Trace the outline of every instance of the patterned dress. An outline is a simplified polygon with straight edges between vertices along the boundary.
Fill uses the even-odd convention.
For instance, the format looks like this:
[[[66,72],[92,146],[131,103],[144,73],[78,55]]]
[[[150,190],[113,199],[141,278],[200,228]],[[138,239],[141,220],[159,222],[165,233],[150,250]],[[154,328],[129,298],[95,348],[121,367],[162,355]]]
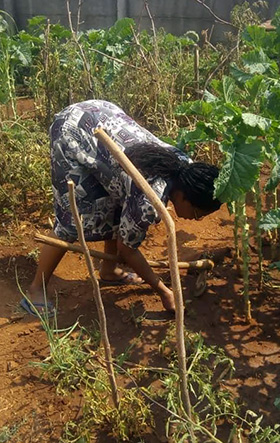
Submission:
[[[149,226],[160,221],[157,212],[145,195],[135,184],[109,152],[94,136],[94,132],[97,127],[102,127],[119,146],[123,150],[136,144],[152,144],[175,150],[176,154],[184,161],[192,161],[178,150],[164,143],[139,125],[114,104],[100,100],[91,100],[71,105],[55,116],[54,122],[50,128],[52,176],[54,199],[55,219],[54,232],[61,239],[72,242],[77,239],[77,233],[70,208],[67,181],[71,178],[75,184],[75,194],[79,212],[82,217],[85,237],[87,241],[96,241],[114,239],[120,236],[124,244],[132,248],[138,248],[145,237]],[[167,205],[172,184],[159,177],[152,177],[148,180],[160,199]]]

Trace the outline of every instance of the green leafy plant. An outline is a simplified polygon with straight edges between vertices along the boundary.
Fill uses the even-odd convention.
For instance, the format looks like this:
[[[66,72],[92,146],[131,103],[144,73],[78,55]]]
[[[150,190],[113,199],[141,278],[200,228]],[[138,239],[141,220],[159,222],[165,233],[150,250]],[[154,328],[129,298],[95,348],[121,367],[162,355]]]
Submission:
[[[29,46],[24,43],[17,35],[13,36],[9,23],[5,19],[4,12],[0,13],[0,85],[0,103],[6,103],[10,101],[12,109],[13,115],[15,117],[17,116],[16,101],[16,83],[20,74],[21,68],[30,66],[31,62],[31,55]]]
[[[279,183],[279,113],[276,105],[280,78],[276,57],[275,47],[279,33],[279,27],[268,36],[263,29],[255,25],[247,27],[243,35],[242,43],[246,48],[238,63],[232,64],[229,75],[217,80],[212,80],[209,89],[205,91],[203,100],[184,103],[177,108],[178,116],[197,116],[198,120],[194,129],[185,128],[180,135],[180,145],[189,144],[192,150],[198,142],[203,145],[215,144],[222,153],[222,158],[219,162],[221,169],[219,176],[215,184],[215,195],[222,202],[226,202],[235,213],[235,234],[236,256],[240,257],[238,233],[241,229],[241,252],[243,264],[245,309],[247,318],[251,318],[251,307],[249,297],[249,236],[251,232],[246,213],[246,196],[248,192],[254,192],[255,196],[257,228],[256,228],[259,259],[259,284],[261,288],[262,276],[262,250],[261,229],[265,226],[264,222],[272,217],[277,218],[278,210],[277,194],[276,189]],[[274,206],[271,212],[262,220],[261,192],[272,192],[274,200]],[[260,187],[259,180],[261,167],[265,160],[271,164],[271,176],[263,191]],[[274,244],[277,237],[277,223],[274,219],[274,224],[269,226],[274,230]],[[274,21],[277,25],[278,12]]]
[[[0,443],[6,443],[10,441],[11,441],[11,439],[15,437],[20,428],[25,422],[24,418],[22,421],[8,426],[9,425],[3,426],[0,430]]]
[[[69,422],[66,427],[64,436],[61,441],[68,442],[84,441],[89,442],[91,438],[92,429],[106,429],[119,441],[130,441],[130,436],[141,436],[152,423],[152,417],[149,405],[145,401],[143,395],[136,389],[120,389],[121,395],[118,409],[111,405],[111,390],[104,361],[103,350],[99,348],[100,340],[99,330],[95,329],[90,334],[76,322],[73,326],[63,330],[56,329],[56,316],[52,325],[45,316],[41,316],[41,321],[47,335],[50,346],[50,355],[41,362],[33,362],[32,365],[40,368],[43,374],[48,376],[51,381],[56,384],[58,393],[64,395],[74,390],[80,390],[83,396],[83,418],[77,422]],[[122,362],[123,356],[116,360]],[[117,364],[118,369],[122,368]]]
[[[215,346],[211,347],[205,345],[201,335],[185,332],[186,349],[188,349],[187,367],[188,381],[191,394],[193,420],[197,433],[201,435],[211,433],[215,442],[214,436],[217,434],[217,421],[218,417],[231,418],[231,415],[237,415],[237,405],[228,391],[221,389],[220,382],[231,375],[234,370],[233,361],[225,355],[223,350]],[[179,379],[178,377],[176,352],[169,352],[168,356],[171,373],[163,378],[163,385],[165,389],[161,393],[166,400],[168,410],[173,412],[174,416],[171,414],[167,422],[167,436],[172,437],[179,442],[190,437],[188,424],[175,415],[180,415],[180,396],[178,388]],[[174,328],[170,328],[164,343],[164,347],[168,346],[171,351],[174,347]]]
[[[226,421],[230,429],[227,441],[232,442],[234,437],[241,442],[245,433],[249,443],[266,443],[277,442],[280,436],[279,431],[280,426],[266,427],[260,426],[264,416],[259,416],[253,411],[247,409],[245,416],[241,414],[240,407],[235,399],[226,388],[227,379],[231,377],[235,370],[233,361],[225,355],[224,351],[216,346],[207,346],[200,334],[185,331],[186,347],[188,351],[187,367],[188,381],[191,393],[192,409],[192,417],[197,441],[205,441],[223,443],[219,437],[219,425],[221,421]],[[168,358],[170,372],[162,377],[164,389],[159,393],[166,401],[167,409],[170,414],[166,424],[167,438],[171,438],[177,442],[184,442],[190,440],[190,424],[182,413],[179,389],[175,335],[174,327],[170,327],[160,348]]]

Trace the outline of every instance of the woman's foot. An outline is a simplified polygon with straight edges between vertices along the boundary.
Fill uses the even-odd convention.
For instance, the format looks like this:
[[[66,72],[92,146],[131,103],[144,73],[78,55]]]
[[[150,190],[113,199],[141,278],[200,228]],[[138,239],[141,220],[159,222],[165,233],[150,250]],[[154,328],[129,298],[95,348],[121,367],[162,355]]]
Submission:
[[[35,289],[30,286],[29,290],[27,291],[26,298],[21,299],[20,305],[28,312],[34,314],[32,315],[37,315],[34,311],[32,305],[34,305],[37,311],[41,314],[42,314],[47,311],[46,310],[46,303],[44,293],[44,291],[39,289]],[[51,302],[47,302],[47,306],[48,312],[50,315],[54,308]]]
[[[102,269],[100,272],[100,278],[102,283],[110,284],[114,284],[121,285],[121,284],[128,285],[139,285],[141,284],[145,281],[135,273],[130,272],[130,273],[124,271],[120,268],[116,268],[113,270],[107,271],[107,272]]]
[[[34,288],[30,287],[26,294],[20,301],[20,306],[28,313],[36,317],[40,316],[44,316],[53,317],[55,309],[52,303],[45,300],[44,294],[43,290],[34,290]]]
[[[44,290],[42,289],[38,289],[31,286],[33,285],[31,285],[28,290],[27,296],[32,303],[44,303],[45,298],[44,295]]]
[[[49,317],[53,317],[54,315],[54,307],[51,302],[48,302],[47,305],[45,303],[37,302],[32,302],[30,301],[26,298],[22,298],[20,302],[20,306],[26,311],[30,314],[37,317],[46,315]]]

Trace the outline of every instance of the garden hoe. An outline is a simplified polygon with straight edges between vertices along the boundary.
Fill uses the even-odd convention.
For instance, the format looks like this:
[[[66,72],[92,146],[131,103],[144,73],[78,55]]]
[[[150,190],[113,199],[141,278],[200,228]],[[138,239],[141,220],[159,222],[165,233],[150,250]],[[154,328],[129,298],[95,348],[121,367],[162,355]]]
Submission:
[[[185,262],[178,262],[179,269],[195,270],[199,272],[195,285],[194,291],[192,295],[196,297],[201,296],[204,292],[207,286],[207,271],[212,270],[214,266],[214,262],[209,259],[200,259],[200,260]],[[36,234],[35,239],[38,242],[58,247],[74,252],[83,253],[81,246],[72,244],[64,241],[39,234]],[[121,262],[119,257],[91,249],[90,251],[90,255],[95,258],[100,259],[104,259],[113,261],[117,262]],[[161,268],[166,269],[170,267],[168,261],[156,261],[148,260],[149,265],[154,268]]]

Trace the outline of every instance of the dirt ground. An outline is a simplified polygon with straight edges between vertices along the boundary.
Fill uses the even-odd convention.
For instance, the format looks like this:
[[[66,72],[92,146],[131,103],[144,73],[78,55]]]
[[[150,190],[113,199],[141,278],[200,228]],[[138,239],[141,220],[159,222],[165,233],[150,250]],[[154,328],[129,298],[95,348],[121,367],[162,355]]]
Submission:
[[[254,238],[251,238],[251,279],[252,323],[246,324],[243,314],[242,281],[228,252],[233,252],[233,221],[224,205],[218,212],[198,221],[179,220],[173,215],[176,220],[179,260],[197,259],[205,250],[216,255],[218,263],[208,277],[208,290],[199,298],[193,298],[192,293],[195,277],[181,271],[184,297],[188,300],[185,321],[187,328],[193,331],[201,331],[207,345],[220,345],[235,362],[236,371],[233,377],[226,385],[239,399],[240,403],[264,417],[264,424],[271,425],[279,422],[279,412],[274,405],[275,398],[280,396],[280,374],[279,370],[280,356],[280,294],[278,289],[267,286],[260,293],[257,289],[257,260],[254,248]],[[23,220],[13,230],[2,224],[0,251],[0,325],[1,329],[0,392],[0,433],[6,425],[16,433],[8,441],[21,443],[42,442],[58,442],[67,421],[77,418],[81,407],[80,397],[61,397],[56,394],[55,386],[45,379],[41,379],[38,370],[28,366],[29,362],[42,360],[48,353],[48,345],[45,334],[37,320],[21,310],[19,303],[21,297],[16,282],[16,269],[22,290],[26,290],[35,271],[36,263],[33,258],[39,245],[33,241],[35,232],[48,234],[47,224],[38,220],[37,214],[32,215],[32,222]],[[130,357],[131,361],[155,366],[164,364],[163,357],[159,357],[158,347],[171,321],[163,310],[158,296],[146,285],[141,286],[103,287],[102,293],[108,321],[109,333],[114,355],[120,354],[141,334]],[[60,328],[72,325],[79,316],[81,324],[88,326],[98,317],[93,299],[91,285],[83,257],[73,253],[67,253],[52,278],[49,289],[50,296],[57,291],[59,302],[59,312],[58,319]],[[166,235],[162,223],[150,230],[142,250],[147,259],[159,259],[167,256]],[[139,329],[130,319],[132,303],[138,316],[145,312],[146,318]],[[163,436],[158,432],[147,437],[146,442],[164,441]],[[270,250],[266,248],[264,265],[268,264]],[[112,441],[108,438],[93,437],[93,441]],[[102,244],[94,244],[95,248],[102,250]],[[161,277],[168,280],[168,274],[164,272]],[[253,216],[253,210],[249,206],[249,215]],[[280,280],[275,273],[275,283]]]

